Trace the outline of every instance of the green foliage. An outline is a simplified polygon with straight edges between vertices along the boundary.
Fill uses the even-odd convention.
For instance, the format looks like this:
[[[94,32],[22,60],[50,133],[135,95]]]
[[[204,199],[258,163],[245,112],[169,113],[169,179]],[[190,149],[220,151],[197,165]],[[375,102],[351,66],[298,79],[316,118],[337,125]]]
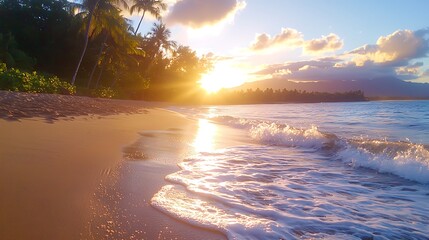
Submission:
[[[35,60],[27,55],[27,54],[18,48],[17,43],[15,39],[11,33],[4,34],[0,33],[0,61],[4,62],[8,67],[16,67],[22,69],[31,70],[35,64]]]
[[[60,80],[57,76],[47,76],[39,74],[35,72],[27,72],[16,69],[15,68],[7,69],[4,64],[0,63],[0,89],[3,90],[18,91],[34,93],[52,93],[71,94],[75,94],[75,88],[68,83]]]
[[[137,27],[134,32],[135,35],[137,35],[138,31],[143,19],[145,14],[148,13],[153,16],[157,18],[159,21],[161,18],[161,11],[165,11],[167,8],[167,4],[162,0],[132,0],[135,4],[130,8],[130,12],[132,15],[134,11],[141,12],[143,12],[141,16],[141,18]]]
[[[105,87],[97,89],[96,89],[91,92],[92,96],[103,98],[113,98],[117,96],[118,96],[118,91],[109,87]]]
[[[77,57],[81,44],[79,31],[82,21],[82,17],[74,17],[71,10],[71,4],[66,0],[4,0],[0,2],[0,32],[5,38],[10,33],[11,35],[8,52],[15,58],[15,65],[8,65],[8,67],[12,67],[29,71],[33,70],[51,73],[62,78],[70,77],[72,71],[72,67],[77,61]],[[28,64],[28,59],[25,58],[23,54],[32,59],[32,63]],[[16,49],[21,52],[13,52]]]
[[[56,0],[0,0],[0,61],[5,62],[9,70],[2,70],[0,84],[2,89],[9,89],[14,91],[45,92],[62,92],[59,88],[67,92],[76,92],[67,85],[61,85],[58,79],[30,72],[34,69],[38,72],[50,73],[63,79],[71,80],[82,52],[85,41],[85,30],[89,30],[88,46],[77,76],[76,85],[83,94],[104,97],[116,97],[151,100],[173,101],[177,99],[186,99],[190,102],[199,91],[198,78],[208,69],[207,61],[198,57],[194,51],[187,47],[178,46],[170,38],[171,32],[162,22],[154,24],[152,29],[146,34],[135,36],[129,20],[123,17],[122,8],[118,6],[119,0],[86,0],[78,1]],[[158,13],[166,7],[163,0],[133,0],[135,11],[148,14]],[[93,18],[88,28],[88,14],[92,10]]]
[[[1,74],[6,71],[7,71],[7,67],[5,63],[0,62],[0,74]]]

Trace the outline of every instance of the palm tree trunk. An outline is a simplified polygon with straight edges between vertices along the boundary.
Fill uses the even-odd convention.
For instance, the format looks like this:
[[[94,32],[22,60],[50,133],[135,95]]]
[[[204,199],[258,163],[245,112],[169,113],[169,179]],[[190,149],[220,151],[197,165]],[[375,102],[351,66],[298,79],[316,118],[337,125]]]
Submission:
[[[99,73],[96,84],[96,87],[94,88],[98,89],[98,88],[102,74],[104,70],[105,64],[106,66],[105,61],[103,61],[102,66]]]
[[[117,78],[114,78],[111,83],[110,86],[110,88],[112,88],[116,85],[117,81]]]
[[[90,88],[90,85],[92,81],[95,71],[98,65],[99,59],[100,59],[104,49],[104,47],[107,41],[108,36],[108,32],[106,31],[105,30],[104,35],[105,35],[102,43],[100,47],[100,50],[98,55],[96,59],[96,61],[91,72],[89,80],[87,86],[87,88]]]
[[[141,24],[143,19],[145,15],[146,10],[144,10],[142,16],[136,29],[134,33],[134,35],[137,35],[137,33]]]
[[[84,47],[83,48],[80,59],[76,68],[75,72],[71,81],[71,84],[74,85],[75,83],[78,72],[84,56],[87,49],[89,38],[89,31],[95,9],[97,5],[100,0],[97,0],[93,7],[90,9],[89,10],[88,20],[86,28],[85,39]]]

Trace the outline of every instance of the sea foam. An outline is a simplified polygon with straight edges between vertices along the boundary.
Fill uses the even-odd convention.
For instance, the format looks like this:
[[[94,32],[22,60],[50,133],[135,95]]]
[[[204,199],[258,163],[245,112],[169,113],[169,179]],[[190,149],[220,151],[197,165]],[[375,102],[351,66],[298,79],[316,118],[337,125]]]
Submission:
[[[394,142],[385,140],[369,139],[362,138],[354,139],[339,138],[334,133],[322,133],[316,125],[306,129],[297,128],[284,124],[280,124],[275,122],[241,119],[235,118],[228,116],[222,116],[211,119],[214,121],[233,127],[247,129],[249,135],[256,141],[262,144],[287,147],[296,147],[309,148],[317,150],[322,150],[326,153],[333,153],[337,159],[341,160],[350,164],[355,167],[367,167],[383,173],[390,173],[411,180],[417,181],[423,183],[429,183],[429,147],[422,144],[418,144],[409,142]]]
[[[300,148],[280,148],[276,146],[236,146],[211,154],[201,153],[183,160],[179,165],[181,170],[166,177],[173,185],[164,186],[152,199],[151,205],[167,214],[196,226],[212,229],[222,232],[230,239],[361,239],[379,235],[381,239],[423,239],[427,231],[427,224],[429,212],[425,185],[415,183],[387,174],[380,174],[364,168],[353,169],[339,161],[330,161],[315,152],[309,152]]]
[[[244,130],[253,143],[247,140],[238,145],[220,149],[203,149],[193,156],[189,156],[179,164],[180,170],[165,177],[172,184],[162,188],[152,199],[153,206],[169,215],[194,225],[221,231],[230,239],[427,239],[429,216],[428,126],[429,115],[420,114],[428,112],[426,102],[372,102],[368,103],[302,104],[289,104],[237,106],[227,106],[187,109],[187,115],[198,119],[205,118],[207,124],[217,123]],[[408,115],[398,114],[399,109]]]
[[[335,155],[341,160],[349,163],[356,167],[367,167],[378,171],[382,173],[390,173],[404,178],[422,183],[429,183],[429,151],[424,145],[411,143],[399,142],[389,142],[385,140],[363,140],[359,141],[351,141]]]

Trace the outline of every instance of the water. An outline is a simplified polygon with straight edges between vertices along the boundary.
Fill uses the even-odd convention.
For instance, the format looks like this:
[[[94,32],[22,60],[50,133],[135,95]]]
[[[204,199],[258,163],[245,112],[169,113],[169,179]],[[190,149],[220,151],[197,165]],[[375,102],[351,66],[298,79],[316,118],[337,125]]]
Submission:
[[[180,165],[181,170],[166,177],[172,184],[163,187],[152,199],[152,205],[169,215],[194,225],[222,231],[231,239],[429,239],[429,101],[390,101],[384,102],[262,105],[230,106],[221,106],[194,108],[172,108],[200,121],[200,128],[194,144],[197,154],[184,160]],[[250,139],[226,148],[212,147],[217,124],[239,129]],[[217,134],[222,138],[229,139],[228,130]]]

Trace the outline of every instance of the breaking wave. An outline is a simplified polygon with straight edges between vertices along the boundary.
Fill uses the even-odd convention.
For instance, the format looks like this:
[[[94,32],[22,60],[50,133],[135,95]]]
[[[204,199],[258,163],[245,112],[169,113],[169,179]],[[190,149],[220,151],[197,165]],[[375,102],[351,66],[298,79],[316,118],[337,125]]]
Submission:
[[[354,104],[345,103],[325,104],[295,104],[229,106],[183,109],[186,115],[192,118],[202,119],[210,126],[210,121],[242,130],[252,141],[244,140],[233,131],[231,137],[239,144],[225,148],[198,150],[196,155],[186,158],[179,164],[180,170],[165,177],[171,184],[163,187],[151,200],[152,206],[178,219],[197,226],[221,231],[230,239],[427,239],[429,235],[427,224],[429,220],[429,161],[428,130],[429,110],[427,102],[373,102]],[[219,135],[213,136],[214,142],[220,142],[229,137],[227,129],[219,127]],[[203,139],[211,137],[202,133]]]
[[[320,131],[316,125],[306,129],[298,128],[284,124],[279,124],[275,122],[243,119],[235,118],[228,116],[220,116],[211,119],[212,121],[233,127],[238,128],[246,129],[251,137],[256,141],[262,144],[276,146],[309,148],[322,151],[326,154],[330,154],[335,158],[348,163],[355,167],[363,167],[370,168],[383,173],[390,173],[404,178],[422,183],[429,183],[429,146],[410,142],[404,142],[400,141],[394,142],[383,139],[350,138],[350,139],[341,138],[331,133],[325,133]]]

